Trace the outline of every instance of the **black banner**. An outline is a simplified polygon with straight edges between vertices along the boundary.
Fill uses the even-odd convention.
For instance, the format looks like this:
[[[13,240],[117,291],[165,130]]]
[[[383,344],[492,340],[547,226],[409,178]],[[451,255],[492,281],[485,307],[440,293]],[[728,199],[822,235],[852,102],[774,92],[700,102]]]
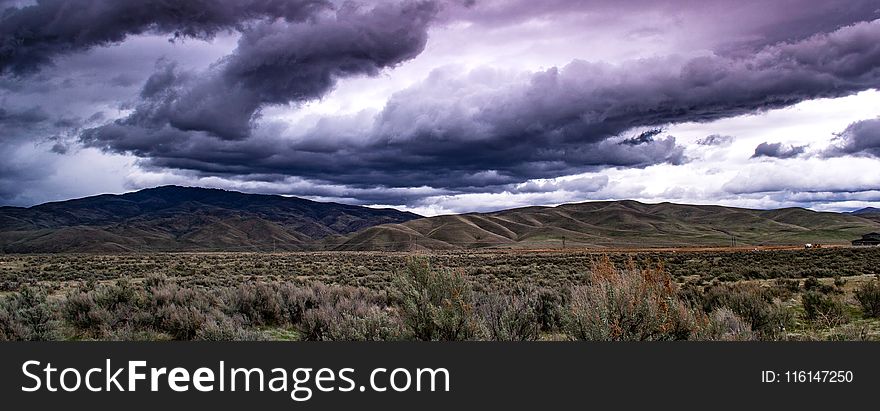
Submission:
[[[806,406],[810,409],[874,403],[880,380],[880,346],[875,343],[587,343],[323,343],[253,342],[231,343],[187,342],[151,343],[93,342],[69,343],[0,343],[0,393],[7,408],[116,410],[199,409],[341,409],[351,407],[367,410],[533,409],[647,406],[678,409],[705,409],[737,407],[757,408]],[[138,377],[130,382],[130,370]]]

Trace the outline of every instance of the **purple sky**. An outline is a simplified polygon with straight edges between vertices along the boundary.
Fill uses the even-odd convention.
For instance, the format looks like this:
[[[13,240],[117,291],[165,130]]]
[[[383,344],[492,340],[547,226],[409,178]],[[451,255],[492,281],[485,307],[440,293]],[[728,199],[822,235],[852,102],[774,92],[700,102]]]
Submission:
[[[822,210],[845,210],[880,205],[880,6],[876,0],[612,1],[443,0],[348,2],[316,0],[198,0],[171,2],[156,0],[0,0],[0,205],[26,205],[108,192],[122,192],[164,184],[194,185],[405,209],[427,215],[608,199],[629,199],[769,208],[799,206]]]

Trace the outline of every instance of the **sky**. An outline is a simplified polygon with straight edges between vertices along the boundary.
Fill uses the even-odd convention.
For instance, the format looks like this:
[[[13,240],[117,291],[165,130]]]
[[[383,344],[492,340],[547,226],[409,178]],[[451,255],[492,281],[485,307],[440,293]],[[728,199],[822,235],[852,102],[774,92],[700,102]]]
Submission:
[[[167,184],[230,189],[412,211],[424,215],[489,211],[523,206],[620,199],[761,208],[804,207],[822,211],[848,211],[880,204],[880,8],[878,0],[739,0],[580,0],[411,0],[349,1],[313,0],[0,0],[0,205],[25,206],[104,193],[120,193]]]

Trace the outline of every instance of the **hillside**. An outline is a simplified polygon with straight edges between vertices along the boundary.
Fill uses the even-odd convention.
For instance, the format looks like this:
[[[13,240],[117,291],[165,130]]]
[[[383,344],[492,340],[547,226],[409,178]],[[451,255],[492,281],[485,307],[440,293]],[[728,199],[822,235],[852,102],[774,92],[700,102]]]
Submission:
[[[496,247],[511,248],[562,248],[564,239],[566,247],[660,247],[683,246],[721,246],[731,244],[734,237],[737,245],[767,245],[812,243],[847,244],[862,234],[880,229],[880,222],[849,214],[823,213],[797,208],[773,210],[756,210],[718,206],[666,204],[645,204],[634,201],[606,201],[563,205],[556,207],[530,207],[490,213],[439,216],[414,220],[399,224],[378,225],[346,236],[327,237],[323,242],[325,248],[333,250],[431,250]]]
[[[851,214],[864,218],[879,222],[880,222],[880,208],[868,207],[852,212]]]
[[[0,252],[100,252],[313,250],[386,251],[435,250],[487,248],[561,248],[564,240],[566,247],[642,247],[719,246],[730,245],[735,237],[737,245],[767,245],[813,243],[845,244],[867,232],[880,231],[880,215],[872,210],[861,210],[856,213],[821,213],[803,209],[755,210],[718,206],[663,204],[645,204],[633,201],[611,201],[568,204],[555,207],[529,207],[489,213],[477,213],[421,218],[415,214],[388,209],[378,209],[270,195],[259,195],[212,189],[166,186],[120,195],[102,195],[67,201],[44,204],[28,208],[0,207]]]
[[[405,222],[420,216],[391,209],[376,209],[332,203],[324,203],[283,196],[247,194],[224,190],[165,186],[119,195],[102,195],[67,201],[48,203],[28,208],[0,207],[0,251],[5,252],[113,252],[136,251],[204,251],[295,250],[306,249],[315,241],[331,235],[342,235],[379,224]]]

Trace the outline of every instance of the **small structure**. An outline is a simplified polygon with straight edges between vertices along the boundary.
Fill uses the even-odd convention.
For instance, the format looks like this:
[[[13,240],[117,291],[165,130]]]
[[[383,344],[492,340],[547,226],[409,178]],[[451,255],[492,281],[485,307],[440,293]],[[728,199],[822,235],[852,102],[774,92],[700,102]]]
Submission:
[[[868,234],[863,235],[861,239],[851,241],[853,246],[880,246],[880,233],[873,232]]]

